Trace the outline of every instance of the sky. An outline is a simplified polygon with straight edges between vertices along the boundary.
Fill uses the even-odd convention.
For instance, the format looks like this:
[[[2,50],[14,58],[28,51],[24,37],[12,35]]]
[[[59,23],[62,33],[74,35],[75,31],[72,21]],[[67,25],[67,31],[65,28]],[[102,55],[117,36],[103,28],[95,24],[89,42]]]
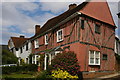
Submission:
[[[35,28],[34,28],[36,24],[43,26],[47,20],[51,19],[51,18],[63,13],[64,12],[69,9],[68,8],[69,4],[73,3],[80,4],[85,0],[53,0],[2,0],[0,4],[0,44],[8,44],[8,40],[9,40],[11,36],[18,37],[21,35],[24,35],[26,37],[32,37],[34,34]],[[120,0],[107,0],[116,26],[118,26],[118,18],[116,14],[118,13],[118,1]],[[116,33],[117,37],[119,35],[120,37],[120,28],[118,29],[116,29]]]

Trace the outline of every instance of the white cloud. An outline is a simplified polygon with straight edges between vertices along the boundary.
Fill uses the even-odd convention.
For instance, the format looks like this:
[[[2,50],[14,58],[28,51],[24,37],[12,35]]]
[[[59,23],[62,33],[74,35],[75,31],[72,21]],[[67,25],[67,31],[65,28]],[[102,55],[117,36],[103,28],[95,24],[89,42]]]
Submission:
[[[27,16],[19,11],[17,6],[20,5],[20,3],[4,3],[2,7],[2,26],[3,26],[7,28],[9,26],[13,25],[18,26],[24,33],[24,30],[26,30],[32,27],[34,24],[38,23],[40,23],[36,21],[31,18],[32,17]],[[32,11],[36,8],[29,9],[27,8],[26,10]],[[26,5],[26,3],[21,3],[21,6],[22,5]],[[31,4],[28,5],[32,7],[33,7],[35,6],[31,6]],[[22,6],[21,10],[23,8]]]
[[[79,1],[81,2],[41,2],[41,7],[40,7],[42,11],[51,11],[51,12],[56,14],[57,13],[61,13],[59,12],[66,11],[69,7],[69,5],[74,3],[79,4],[81,4],[84,0]]]
[[[3,2],[82,2],[86,0],[84,0],[0,0]],[[109,2],[119,2],[119,0],[106,0]],[[92,1],[97,1],[101,2],[102,1],[106,1],[104,0],[94,0]]]
[[[48,22],[46,21],[48,20],[56,16],[56,15],[48,13],[44,13],[46,14],[42,14],[38,16],[33,17],[33,19],[39,21],[41,26],[42,26],[46,23],[44,22]]]
[[[23,3],[20,2],[15,5],[17,5],[16,8],[18,8],[22,10],[29,11],[33,11],[38,8],[39,8],[39,5],[34,4],[36,3],[28,2],[21,2]]]
[[[31,2],[35,0],[1,0],[1,2],[27,2],[31,1]]]
[[[3,2],[2,9],[2,16],[0,17],[0,21],[2,21],[2,23],[0,23],[2,26],[2,31],[1,29],[2,35],[3,36],[5,36],[1,38],[3,38],[2,41],[5,41],[2,43],[5,43],[6,40],[6,44],[10,36],[17,36],[21,34],[21,33],[24,34],[34,34],[34,30],[35,32],[34,28],[35,24],[40,24],[41,26],[49,19],[55,16],[55,15],[48,13],[42,14],[32,17],[29,16],[21,12],[20,10],[26,10],[24,11],[34,12],[34,10],[38,9],[39,11],[39,5],[34,3],[28,3],[12,2],[5,2],[4,4]],[[15,27],[13,27],[9,29],[10,26],[16,26],[21,32],[16,33],[18,32],[14,30],[17,30],[13,28]],[[13,31],[15,32],[10,32]]]
[[[19,35],[19,34],[12,32],[11,32],[6,28],[2,28],[2,42],[1,40],[0,44],[7,44],[7,43],[10,38],[10,36],[14,36],[18,37]]]

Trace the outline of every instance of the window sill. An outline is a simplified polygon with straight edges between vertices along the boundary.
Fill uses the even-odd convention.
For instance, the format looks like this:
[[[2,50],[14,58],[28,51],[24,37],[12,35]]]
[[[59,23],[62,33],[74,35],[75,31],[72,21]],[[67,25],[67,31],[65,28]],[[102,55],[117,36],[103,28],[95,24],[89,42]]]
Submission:
[[[36,48],[34,49],[36,49],[40,48],[38,47]]]
[[[46,47],[48,44],[49,43],[45,43]]]
[[[99,66],[101,64],[88,64],[91,66]]]
[[[62,39],[58,41],[56,42],[58,43],[63,41],[63,39]]]

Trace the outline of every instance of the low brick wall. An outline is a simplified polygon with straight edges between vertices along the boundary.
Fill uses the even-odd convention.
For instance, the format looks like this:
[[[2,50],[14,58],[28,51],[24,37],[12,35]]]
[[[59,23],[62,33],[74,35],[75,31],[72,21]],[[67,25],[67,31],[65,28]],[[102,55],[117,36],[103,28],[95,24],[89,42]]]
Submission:
[[[116,71],[120,71],[120,60],[119,63],[116,59],[115,69]]]
[[[83,78],[87,78],[85,79],[90,78],[95,78],[107,75],[114,74],[116,72],[112,71],[103,71],[105,72],[102,71],[100,72],[83,72]]]

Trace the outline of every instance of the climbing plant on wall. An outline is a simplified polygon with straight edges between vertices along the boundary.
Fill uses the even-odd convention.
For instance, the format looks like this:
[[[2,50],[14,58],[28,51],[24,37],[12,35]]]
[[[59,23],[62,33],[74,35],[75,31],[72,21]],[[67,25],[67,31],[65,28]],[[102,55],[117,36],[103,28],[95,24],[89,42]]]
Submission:
[[[45,54],[40,54],[40,60],[39,58],[40,64],[40,69],[43,70],[44,70],[44,62]]]

